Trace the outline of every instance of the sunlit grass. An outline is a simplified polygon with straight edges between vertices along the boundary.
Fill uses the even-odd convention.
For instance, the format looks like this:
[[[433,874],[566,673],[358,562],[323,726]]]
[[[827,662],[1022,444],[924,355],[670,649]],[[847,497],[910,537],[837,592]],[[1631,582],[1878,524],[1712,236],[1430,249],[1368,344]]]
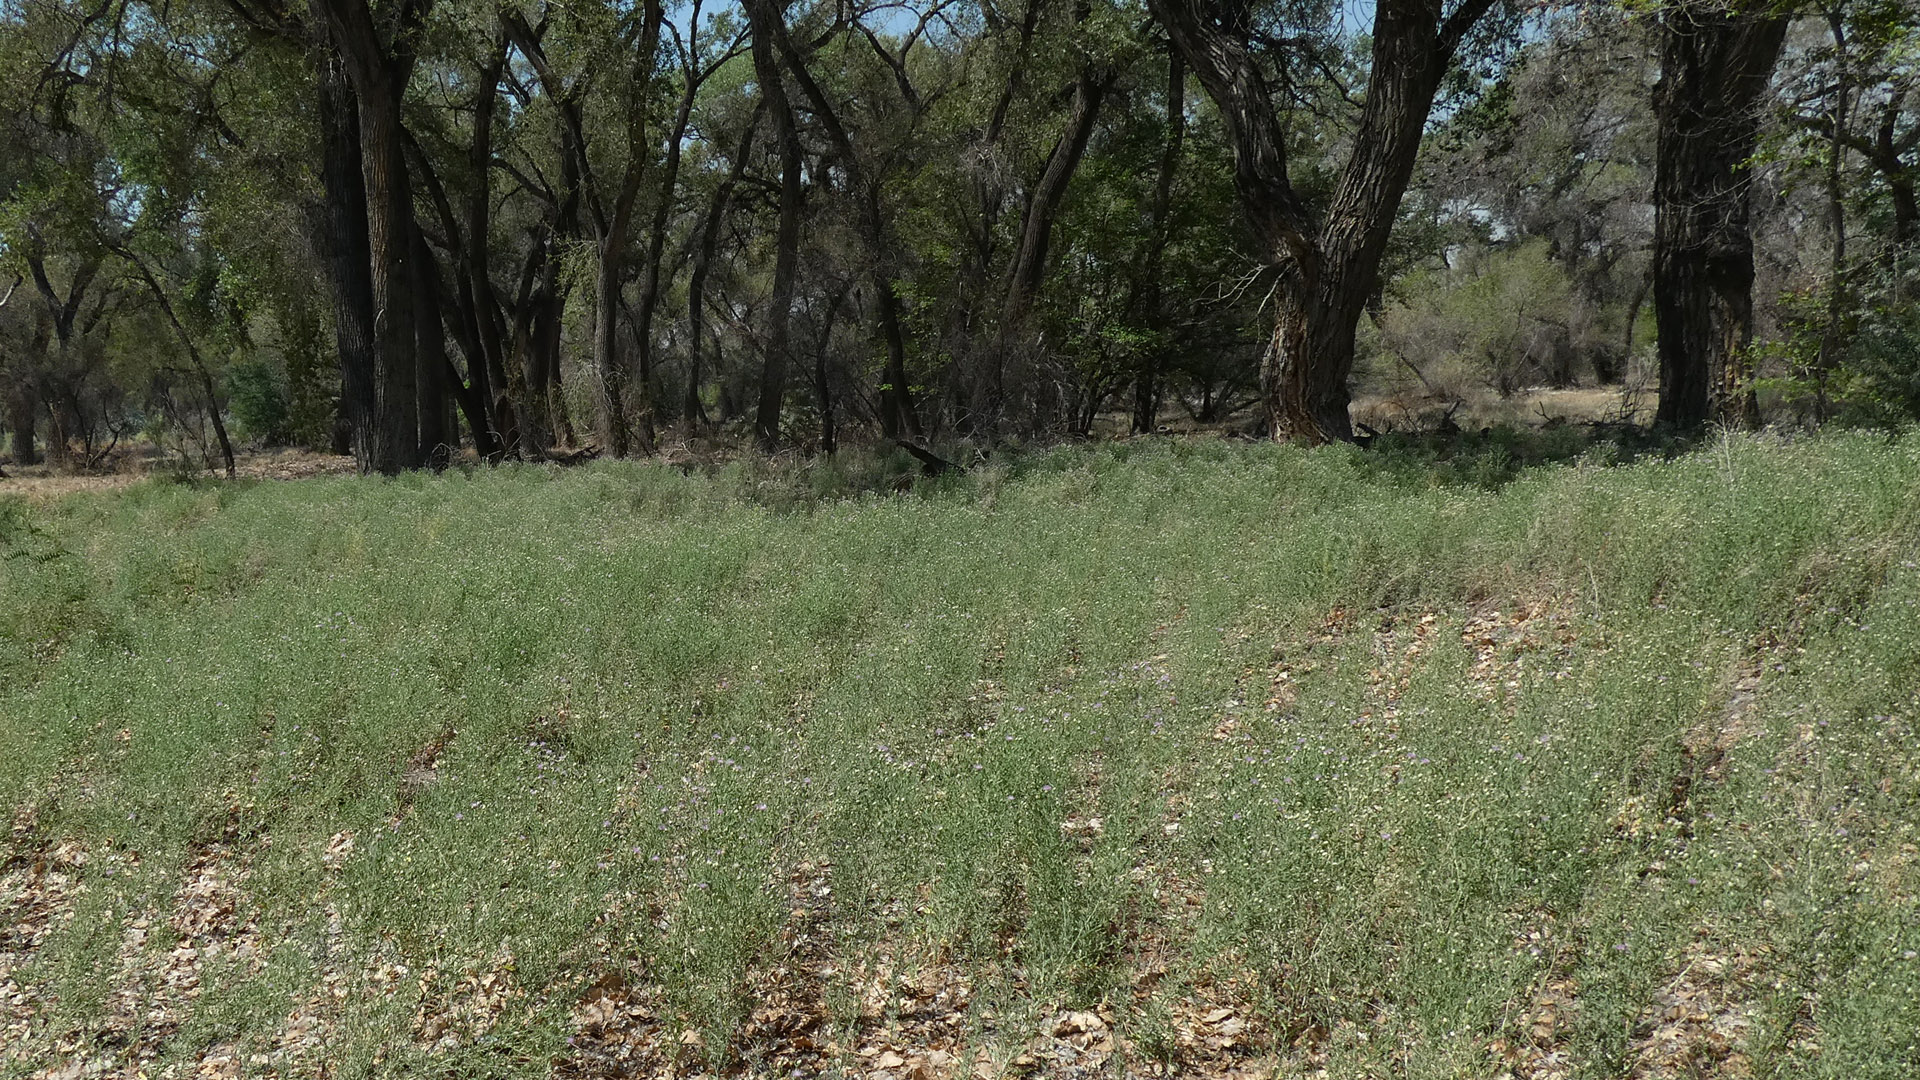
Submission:
[[[1618,1075],[1652,1036],[1657,1006],[1702,954],[1750,956],[1710,983],[1743,1016],[1739,1052],[1776,1075],[1907,1076],[1920,1067],[1919,842],[1920,443],[1833,435],[1796,443],[1731,437],[1684,457],[1610,468],[1591,458],[1488,485],[1353,451],[1145,443],[1019,457],[898,494],[839,497],[905,469],[883,458],[809,470],[747,463],[707,476],[639,464],[197,488],[159,483],[0,511],[0,801],[17,814],[2,904],[24,919],[36,860],[66,843],[88,853],[43,939],[3,945],[30,996],[0,1068],[24,1076],[54,1055],[116,1060],[116,1009],[171,993],[138,974],[182,939],[170,920],[191,869],[215,845],[243,879],[234,923],[257,922],[257,955],[203,955],[199,987],[147,1041],[160,1064],[193,1062],[219,1045],[281,1061],[289,1017],[328,985],[326,1059],[378,1073],[544,1074],[566,1055],[580,993],[609,969],[643,971],[670,1030],[703,1033],[684,1068],[737,1061],[759,981],[784,963],[795,867],[812,866],[834,961],[820,1000],[849,1049],[875,958],[969,972],[973,1046],[1016,1046],[1053,1010],[1108,1004],[1133,1060],[1178,1056],[1178,1003],[1207,986],[1258,1022],[1257,1053],[1346,1075],[1485,1076],[1504,1070],[1544,986],[1574,987],[1546,1041],[1580,1075]],[[436,1020],[478,1000],[484,1024]]]

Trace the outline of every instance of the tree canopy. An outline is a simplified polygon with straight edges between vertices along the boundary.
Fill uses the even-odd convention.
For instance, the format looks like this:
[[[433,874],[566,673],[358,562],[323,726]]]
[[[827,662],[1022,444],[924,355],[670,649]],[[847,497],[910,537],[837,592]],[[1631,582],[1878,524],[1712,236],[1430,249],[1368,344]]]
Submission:
[[[1910,283],[1920,245],[1920,44],[1911,7],[1888,0],[1689,0],[1526,6],[1499,0],[1381,0],[1366,10],[1314,0],[756,0],[735,4],[542,0],[8,0],[0,21],[0,408],[15,460],[87,469],[142,438],[231,466],[235,444],[330,445],[385,473],[478,457],[652,454],[664,439],[731,432],[764,448],[832,452],[849,431],[918,447],[1210,424],[1309,442],[1356,438],[1354,395],[1419,408],[1550,385],[1657,391],[1660,424],[1847,418],[1896,423],[1920,410],[1920,324]]]

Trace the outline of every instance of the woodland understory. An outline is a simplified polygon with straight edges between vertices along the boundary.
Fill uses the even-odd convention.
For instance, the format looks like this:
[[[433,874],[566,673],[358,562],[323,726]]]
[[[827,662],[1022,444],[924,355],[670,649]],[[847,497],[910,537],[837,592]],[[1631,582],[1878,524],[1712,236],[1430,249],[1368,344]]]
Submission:
[[[453,461],[638,456],[702,442],[831,455],[843,441],[900,443],[938,467],[1014,442],[1200,427],[1311,443],[1371,438],[1382,426],[1440,426],[1539,388],[1617,393],[1594,417],[1687,435],[1708,425],[1905,424],[1920,408],[1914,292],[1920,95],[1913,10],[1896,0],[1466,3],[1014,0],[709,4],[320,0],[9,0],[1,16],[0,391],[12,462],[80,473],[111,468],[129,446],[219,468],[252,447],[329,449],[386,474]]]

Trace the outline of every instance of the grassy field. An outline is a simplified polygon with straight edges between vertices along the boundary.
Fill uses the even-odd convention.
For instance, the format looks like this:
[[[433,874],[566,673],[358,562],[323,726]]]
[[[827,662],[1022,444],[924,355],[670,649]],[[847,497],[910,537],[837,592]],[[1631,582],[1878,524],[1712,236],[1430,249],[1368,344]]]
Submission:
[[[0,1076],[753,1076],[1914,1077],[1920,1062],[1920,439],[1836,434],[1802,441],[1730,437],[1674,459],[1523,467],[1502,447],[1444,464],[1411,453],[1166,442],[1048,451],[876,496],[895,462],[815,469],[743,463],[706,475],[637,464],[190,487],[151,480],[119,492],[0,502],[0,808],[12,816],[0,863]]]

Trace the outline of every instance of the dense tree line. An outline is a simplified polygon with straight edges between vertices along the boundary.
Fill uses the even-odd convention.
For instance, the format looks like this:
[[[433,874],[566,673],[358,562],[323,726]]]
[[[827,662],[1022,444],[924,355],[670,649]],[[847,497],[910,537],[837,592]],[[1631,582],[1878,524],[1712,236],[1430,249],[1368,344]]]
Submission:
[[[1658,422],[1679,429],[1780,417],[1902,419],[1920,406],[1920,322],[1910,281],[1920,249],[1920,57],[1913,10],[1899,0],[1674,0],[1536,8],[1499,0],[1377,0],[1361,27],[1352,7],[1315,0],[744,0],[579,0],[7,0],[0,28],[0,403],[14,459],[87,467],[134,438],[170,440],[229,465],[236,441],[330,443],[375,472],[439,465],[467,447],[484,458],[653,453],[665,432],[734,431],[764,447],[832,451],[849,428],[904,442],[1086,434],[1107,414],[1150,432],[1172,416],[1242,423],[1299,442],[1351,439],[1354,386],[1446,394],[1646,379],[1658,386]]]

